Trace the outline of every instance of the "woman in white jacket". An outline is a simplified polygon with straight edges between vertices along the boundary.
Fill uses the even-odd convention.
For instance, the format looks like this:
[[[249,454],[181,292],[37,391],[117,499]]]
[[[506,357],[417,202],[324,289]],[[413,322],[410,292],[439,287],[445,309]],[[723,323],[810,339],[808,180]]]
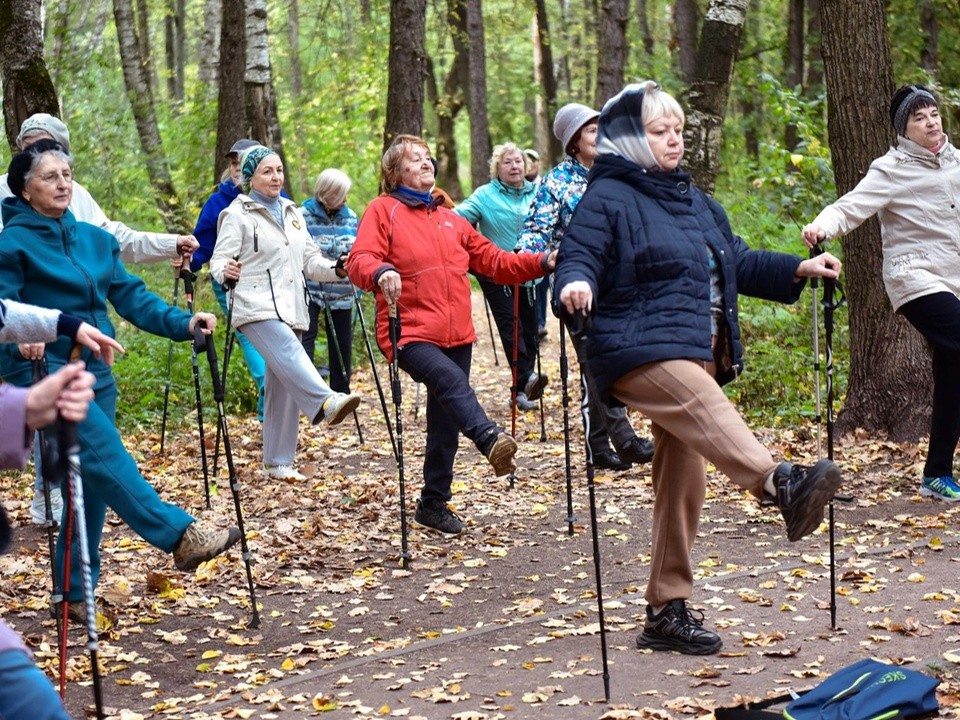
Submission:
[[[241,193],[219,216],[217,243],[209,266],[214,279],[228,287],[235,282],[232,325],[243,332],[265,359],[266,367],[263,442],[264,471],[267,476],[287,480],[305,479],[293,466],[301,410],[315,423],[325,420],[331,425],[337,425],[358,407],[360,396],[333,392],[319,374],[302,347],[298,337],[309,325],[304,276],[323,282],[332,282],[341,277],[332,262],[326,259],[311,240],[302,213],[295,203],[280,195],[284,178],[281,158],[261,144],[246,150],[240,158],[243,181],[248,194]]]
[[[874,161],[859,185],[825,209],[803,231],[804,242],[811,248],[821,241],[846,234],[876,213],[881,225],[884,285],[892,305],[928,340],[933,352],[934,393],[928,457],[924,468],[920,493],[950,501],[960,501],[960,488],[953,476],[953,458],[960,435],[960,310],[960,256],[957,251],[957,239],[960,235],[960,215],[955,208],[960,201],[960,154],[943,132],[937,99],[924,86],[906,85],[897,90],[891,101],[890,117],[898,136],[896,146]]]

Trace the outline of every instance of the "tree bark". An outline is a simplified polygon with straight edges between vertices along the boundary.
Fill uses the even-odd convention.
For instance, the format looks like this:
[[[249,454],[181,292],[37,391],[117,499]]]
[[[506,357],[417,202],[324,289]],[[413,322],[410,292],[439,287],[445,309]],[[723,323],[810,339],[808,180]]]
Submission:
[[[937,13],[933,0],[923,0],[920,9],[920,22],[925,43],[921,49],[920,64],[933,78],[937,77],[939,69],[939,56],[938,39],[939,29]]]
[[[636,0],[636,8],[635,12],[638,23],[638,28],[643,46],[644,52],[648,57],[652,57],[654,53],[655,45],[648,18],[647,0]]]
[[[459,178],[459,168],[455,130],[455,121],[465,103],[466,88],[469,81],[469,69],[466,0],[447,0],[447,24],[451,36],[453,55],[441,94],[431,59],[427,56],[427,92],[429,102],[436,110],[438,128],[435,152],[439,168],[438,182],[454,200],[463,200],[464,194]]]
[[[537,97],[538,101],[537,116],[537,136],[541,143],[540,154],[553,165],[560,160],[563,150],[552,131],[552,121],[557,109],[557,80],[554,70],[551,36],[546,8],[545,0],[536,0],[535,24],[536,40],[534,44],[534,69],[536,84],[541,90]],[[546,162],[541,166],[546,168]]]
[[[216,89],[219,81],[219,65],[221,26],[221,0],[205,0],[203,15],[203,28],[200,38],[198,52],[198,77],[210,90]]]
[[[421,135],[423,128],[423,104],[426,63],[425,40],[426,10],[426,0],[390,0],[390,46],[388,64],[387,104],[383,146],[385,150],[399,134]]]
[[[141,59],[145,80],[152,90],[156,85],[156,79],[154,71],[152,52],[149,35],[150,26],[149,11],[147,0],[136,0],[135,6],[135,30],[138,52]]]
[[[886,431],[894,441],[917,439],[929,426],[931,375],[929,355],[920,335],[891,308],[882,283],[880,225],[874,217],[843,239],[850,334],[850,371],[846,400],[836,426],[842,432],[862,427],[869,431]],[[828,96],[828,128],[838,195],[847,192],[862,178],[872,160],[886,151],[894,139],[888,116],[888,104],[894,88],[883,0],[823,0],[821,4],[823,35],[823,55]]]
[[[820,10],[821,0],[807,0],[807,15],[808,21],[806,35],[807,60],[806,65],[807,69],[804,88],[806,97],[810,98],[819,96],[823,91],[824,79],[823,72],[823,61],[821,51],[822,34],[821,29],[821,14]]]
[[[481,0],[467,0],[467,28],[469,55],[469,80],[467,90],[467,102],[470,119],[471,154],[471,176],[473,187],[477,187],[489,181],[489,162],[492,152],[492,144],[489,129],[487,102],[485,42]]]
[[[266,0],[246,0],[246,44],[245,99],[246,137],[257,140],[274,151],[287,167],[276,103],[276,96],[273,84],[269,48]],[[291,174],[285,173],[284,188],[288,195],[292,195]]]
[[[11,149],[15,149],[15,140],[22,122],[31,115],[38,112],[45,112],[60,116],[59,104],[56,92],[43,58],[43,43],[41,25],[41,0],[11,0],[0,5],[0,69],[3,87],[3,110],[7,140]]]
[[[145,157],[147,172],[158,208],[168,230],[172,232],[180,231],[189,226],[189,221],[177,196],[170,174],[163,148],[155,112],[154,99],[143,59],[140,54],[140,45],[137,36],[133,10],[130,0],[112,0],[125,86],[134,117],[142,151]]]
[[[675,0],[673,7],[673,17],[674,33],[673,44],[676,48],[676,60],[681,79],[688,84],[693,82],[697,71],[697,30],[699,26],[697,0]]]
[[[219,182],[220,177],[227,164],[225,156],[229,149],[235,141],[246,136],[246,126],[243,101],[245,91],[246,47],[245,21],[246,15],[245,0],[223,0],[220,26],[217,137],[214,164],[214,183]]]
[[[302,94],[302,72],[300,58],[299,33],[299,11],[298,0],[289,0],[288,17],[288,40],[290,56],[290,80],[291,92],[295,101],[299,101]]]
[[[169,0],[164,26],[165,30],[165,51],[167,70],[167,85],[168,97],[178,103],[184,101],[184,85],[185,47],[184,38],[185,0]]]
[[[759,158],[760,147],[759,130],[762,126],[762,102],[753,72],[748,77],[744,88],[740,88],[740,111],[744,118],[744,136],[745,148],[750,157],[755,160]],[[750,0],[746,21],[744,27],[744,38],[741,43],[742,45],[751,40],[759,46],[761,29],[760,0]]]
[[[697,57],[697,69],[688,94],[688,109],[684,134],[687,149],[686,162],[698,186],[708,193],[713,192],[719,168],[719,157],[722,140],[722,132],[733,69],[746,17],[748,0],[711,0],[704,20]]]
[[[626,60],[627,48],[626,30],[629,10],[629,0],[603,0],[597,26],[597,45],[598,51],[597,80],[595,100],[595,107],[602,108],[606,101],[618,93],[624,86],[624,65]]]
[[[788,11],[787,42],[785,52],[785,84],[792,89],[797,89],[802,92],[804,73],[804,60],[805,0],[789,0]],[[798,141],[797,132],[797,127],[795,123],[787,123],[784,129],[784,139],[786,148],[791,151],[795,149]],[[788,165],[788,171],[792,169],[793,165]]]

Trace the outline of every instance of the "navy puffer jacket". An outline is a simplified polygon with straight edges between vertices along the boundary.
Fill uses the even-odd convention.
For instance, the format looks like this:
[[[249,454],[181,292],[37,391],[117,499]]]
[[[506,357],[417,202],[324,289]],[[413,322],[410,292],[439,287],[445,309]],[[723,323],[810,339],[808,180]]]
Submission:
[[[617,403],[607,393],[618,378],[646,363],[672,359],[715,360],[711,347],[710,248],[719,262],[724,299],[725,330],[721,335],[717,356],[729,359],[718,363],[718,382],[723,384],[733,379],[743,368],[737,305],[738,293],[789,303],[797,301],[804,284],[793,279],[801,258],[788,254],[751,250],[742,239],[732,233],[722,207],[691,184],[688,172],[648,173],[634,163],[613,155],[601,155],[593,166],[587,188],[561,244],[556,271],[555,294],[572,281],[588,281],[594,293],[594,311],[587,338],[587,356],[602,398]]]

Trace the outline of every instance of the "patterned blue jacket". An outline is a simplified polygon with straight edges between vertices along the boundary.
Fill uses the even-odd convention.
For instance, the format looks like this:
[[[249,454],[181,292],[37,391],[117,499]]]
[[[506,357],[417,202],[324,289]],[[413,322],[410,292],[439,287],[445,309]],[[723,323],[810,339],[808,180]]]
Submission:
[[[324,257],[335,261],[344,253],[349,252],[355,242],[359,220],[355,212],[345,205],[330,216],[325,208],[313,197],[303,202],[302,209],[308,230]],[[326,301],[331,310],[351,309],[355,293],[348,278],[335,283],[319,283],[307,280],[307,289],[310,302],[322,307]]]

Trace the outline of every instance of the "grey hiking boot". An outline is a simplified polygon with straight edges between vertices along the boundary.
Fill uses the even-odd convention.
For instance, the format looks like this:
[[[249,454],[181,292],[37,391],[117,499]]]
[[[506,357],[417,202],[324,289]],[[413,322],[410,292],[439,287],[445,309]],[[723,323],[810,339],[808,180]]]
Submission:
[[[531,373],[526,381],[522,392],[526,396],[529,401],[537,401],[543,394],[543,392],[549,381],[547,376],[539,373]]]
[[[535,410],[538,406],[537,402],[528,399],[525,393],[521,392],[517,394],[516,404],[518,409],[522,411],[527,412]]]
[[[434,502],[418,499],[414,519],[417,525],[436,530],[446,535],[456,535],[461,533],[465,526],[458,516],[443,502]]]
[[[176,569],[186,572],[190,572],[196,569],[201,563],[209,560],[224,552],[241,539],[240,530],[236,527],[230,527],[226,529],[205,528],[197,520],[187,527],[173,552]]]
[[[797,541],[816,530],[824,519],[824,508],[833,497],[841,483],[840,468],[831,460],[821,460],[809,468],[782,462],[773,473],[773,480],[776,487],[774,502],[779,508],[786,525],[788,540]]]
[[[687,608],[684,599],[671,600],[659,613],[654,613],[651,606],[647,607],[643,632],[637,638],[636,647],[657,650],[672,650],[686,654],[697,655],[706,655],[716,653],[722,646],[722,639],[714,632],[703,627],[704,614],[700,611]]]
[[[515,456],[518,446],[514,438],[503,431],[499,431],[495,440],[485,454],[497,477],[508,475],[516,470]]]

